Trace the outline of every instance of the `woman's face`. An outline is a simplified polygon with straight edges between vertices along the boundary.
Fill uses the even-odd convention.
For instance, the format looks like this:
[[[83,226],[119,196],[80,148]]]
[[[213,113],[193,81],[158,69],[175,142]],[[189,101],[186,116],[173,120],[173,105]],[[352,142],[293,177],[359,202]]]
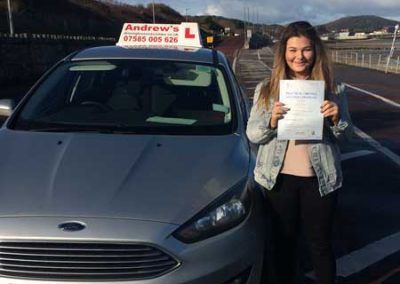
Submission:
[[[286,47],[285,56],[286,63],[291,71],[293,76],[299,79],[305,79],[309,76],[310,72],[314,59],[314,50],[312,45],[309,39],[303,36],[298,37],[292,37],[288,39]]]

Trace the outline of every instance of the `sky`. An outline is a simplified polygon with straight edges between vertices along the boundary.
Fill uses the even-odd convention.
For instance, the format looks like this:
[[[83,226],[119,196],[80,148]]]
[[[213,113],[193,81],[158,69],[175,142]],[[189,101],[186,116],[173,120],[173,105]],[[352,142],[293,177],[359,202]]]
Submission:
[[[345,16],[370,15],[374,15],[394,20],[400,21],[400,0],[296,0],[158,0],[154,0],[155,3],[162,3],[169,6],[183,15],[214,15],[244,20],[245,10],[251,22],[255,22],[267,24],[285,24],[299,20],[306,20],[315,25],[324,24]],[[153,0],[118,0],[131,4],[151,4]]]

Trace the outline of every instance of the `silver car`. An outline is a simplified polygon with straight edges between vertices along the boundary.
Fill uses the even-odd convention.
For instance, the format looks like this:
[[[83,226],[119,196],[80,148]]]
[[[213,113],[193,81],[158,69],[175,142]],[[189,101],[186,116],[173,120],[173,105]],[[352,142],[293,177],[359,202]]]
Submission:
[[[202,48],[190,50],[146,48],[128,48],[110,46],[85,49],[68,56],[43,76],[17,106],[0,131],[0,283],[14,284],[23,283],[91,283],[174,284],[185,283],[218,284],[259,283],[262,269],[265,229],[262,198],[253,181],[252,172],[254,157],[245,134],[248,106],[224,55],[218,51]],[[0,110],[1,115],[10,115],[11,102],[2,100]]]

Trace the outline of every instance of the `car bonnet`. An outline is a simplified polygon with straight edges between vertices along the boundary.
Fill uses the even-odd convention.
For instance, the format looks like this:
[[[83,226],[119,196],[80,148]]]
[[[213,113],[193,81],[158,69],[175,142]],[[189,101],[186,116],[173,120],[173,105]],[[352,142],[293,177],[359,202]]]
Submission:
[[[181,136],[102,134],[84,133],[47,133],[4,130],[0,134],[0,155],[2,159],[0,166],[0,217],[9,216],[73,216],[127,218],[181,224],[187,220],[239,181],[247,177],[249,159],[247,146],[242,137],[238,135],[204,136]]]

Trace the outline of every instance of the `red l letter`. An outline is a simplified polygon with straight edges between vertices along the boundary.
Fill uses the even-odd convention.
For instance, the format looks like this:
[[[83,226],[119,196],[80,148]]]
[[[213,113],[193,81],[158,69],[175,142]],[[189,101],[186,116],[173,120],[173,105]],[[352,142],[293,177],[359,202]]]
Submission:
[[[185,31],[185,38],[190,38],[191,39],[195,38],[195,34],[191,34],[190,32],[190,28],[186,28]]]

